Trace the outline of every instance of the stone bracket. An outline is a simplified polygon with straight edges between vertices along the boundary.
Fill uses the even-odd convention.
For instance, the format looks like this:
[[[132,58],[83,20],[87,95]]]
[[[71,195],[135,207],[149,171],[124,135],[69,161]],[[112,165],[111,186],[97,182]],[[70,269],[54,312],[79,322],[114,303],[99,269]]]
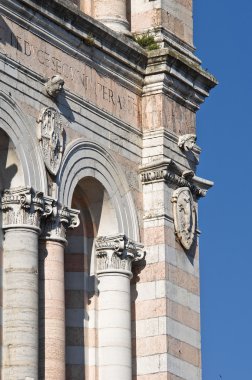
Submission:
[[[170,159],[166,159],[162,160],[158,160],[146,165],[141,166],[139,171],[141,175],[141,179],[143,184],[155,182],[162,181],[176,185],[178,188],[183,187],[188,187],[194,196],[198,197],[197,198],[206,196],[207,190],[213,186],[213,182],[206,180],[196,176],[192,170],[183,170],[176,165],[174,161]]]

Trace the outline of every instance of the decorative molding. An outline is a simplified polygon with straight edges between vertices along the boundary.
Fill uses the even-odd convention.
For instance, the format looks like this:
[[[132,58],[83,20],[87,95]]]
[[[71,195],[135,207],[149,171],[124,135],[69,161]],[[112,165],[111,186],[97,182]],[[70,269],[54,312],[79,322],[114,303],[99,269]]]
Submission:
[[[37,135],[39,141],[45,165],[48,170],[51,174],[55,176],[58,172],[61,162],[62,158],[64,141],[63,140],[63,129],[62,122],[60,114],[57,110],[52,107],[48,107],[43,109],[42,110],[38,118]]]
[[[56,98],[59,93],[63,91],[64,81],[64,79],[59,75],[53,75],[45,84],[45,89],[47,94],[52,98]]]
[[[182,150],[188,151],[192,150],[196,142],[197,137],[196,136],[195,134],[184,134],[186,135],[179,136],[178,143],[179,148],[184,149]]]
[[[194,241],[196,234],[196,212],[192,195],[190,189],[187,187],[183,187],[174,191],[172,198],[174,222],[175,232],[181,244],[186,250],[190,249]]]
[[[184,41],[183,41],[178,37],[166,29],[162,26],[158,26],[157,28],[155,25],[155,30],[157,42],[162,43],[163,43],[164,47],[171,47],[191,60],[197,63],[197,64],[201,64],[201,60],[197,57],[194,55],[195,49],[195,48]]]
[[[59,241],[65,243],[67,242],[66,237],[66,233],[67,229],[71,229],[77,227],[80,223],[78,215],[79,215],[79,211],[65,207],[63,207],[55,200],[49,197],[44,197],[45,205],[43,217],[41,221],[41,239]]]
[[[23,227],[23,226],[33,228],[39,230],[41,217],[44,211],[44,207],[43,192],[35,192],[32,188],[26,187],[17,188],[6,190],[3,193],[1,201],[1,207],[3,218],[3,229]]]
[[[182,170],[170,159],[166,159],[161,161],[154,161],[150,164],[140,167],[141,179],[143,184],[151,182],[162,181],[173,184],[178,187],[188,187],[193,195],[197,197],[202,197],[206,196],[208,189],[214,184],[209,181],[199,181],[199,178],[195,176],[193,170]]]
[[[214,76],[201,68],[200,64],[187,58],[184,54],[171,47],[161,49],[148,52],[148,64],[146,68],[146,72],[143,90],[143,96],[160,93],[164,94],[175,100],[175,101],[193,111],[197,111],[208,95],[210,90],[218,83]]]
[[[19,105],[9,94],[9,92],[5,92],[9,85],[9,77],[1,74],[0,106],[0,111],[1,117],[5,121],[1,123],[1,128],[5,131],[12,141],[14,145],[23,170],[26,185],[28,185],[34,189],[38,189],[43,192],[47,192],[47,180],[45,167],[41,155],[40,149],[38,149],[37,139],[33,135],[31,131],[34,127],[27,116]],[[31,85],[29,76],[27,76],[27,81]],[[21,141],[26,142],[21,144]],[[9,186],[5,187],[9,189]],[[0,189],[4,191],[4,188]],[[12,69],[15,71],[16,68]],[[11,62],[7,63],[7,65]]]
[[[80,138],[69,143],[66,147],[63,159],[57,179],[59,185],[58,198],[61,203],[70,207],[73,193],[78,181],[78,178],[82,178],[90,176],[95,178],[102,183],[108,194],[111,199],[113,198],[113,202],[115,206],[118,217],[118,231],[124,231],[126,236],[130,236],[135,242],[140,240],[139,226],[136,208],[129,187],[126,176],[121,167],[113,156],[102,146],[96,143]],[[90,157],[92,157],[92,161],[90,164]]]
[[[106,272],[122,272],[129,275],[131,278],[132,274],[131,270],[132,266],[132,262],[140,261],[144,256],[143,245],[135,242],[127,237],[123,234],[120,234],[112,236],[101,236],[96,239],[96,244],[97,272],[99,274]]]

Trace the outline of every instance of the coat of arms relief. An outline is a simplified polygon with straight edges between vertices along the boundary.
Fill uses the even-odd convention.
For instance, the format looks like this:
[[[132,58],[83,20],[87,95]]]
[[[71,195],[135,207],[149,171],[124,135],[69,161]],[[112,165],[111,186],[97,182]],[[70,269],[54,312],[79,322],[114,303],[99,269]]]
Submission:
[[[183,247],[188,250],[190,249],[194,241],[196,233],[196,212],[192,195],[190,189],[187,187],[182,187],[174,191],[172,199],[175,231],[178,238]]]
[[[47,168],[50,173],[55,176],[59,169],[61,162],[63,151],[63,129],[61,117],[58,111],[52,107],[47,107],[42,110],[38,119],[38,127],[37,134],[46,168]]]

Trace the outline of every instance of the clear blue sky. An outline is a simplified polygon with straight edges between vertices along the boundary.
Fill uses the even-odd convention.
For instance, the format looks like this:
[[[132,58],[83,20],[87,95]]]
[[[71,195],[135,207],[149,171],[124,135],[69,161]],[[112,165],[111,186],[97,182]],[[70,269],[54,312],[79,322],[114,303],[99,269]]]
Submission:
[[[201,280],[201,309],[203,365],[203,380],[252,380],[252,374],[252,171],[252,122],[251,118],[252,100],[252,0],[237,1],[233,0],[194,0],[194,26],[196,54],[202,61],[202,66],[215,75],[219,81],[219,85],[215,88],[198,113],[197,126],[198,144],[202,149],[201,159],[197,174],[214,181],[215,185],[200,202],[199,227],[202,232],[200,240]]]

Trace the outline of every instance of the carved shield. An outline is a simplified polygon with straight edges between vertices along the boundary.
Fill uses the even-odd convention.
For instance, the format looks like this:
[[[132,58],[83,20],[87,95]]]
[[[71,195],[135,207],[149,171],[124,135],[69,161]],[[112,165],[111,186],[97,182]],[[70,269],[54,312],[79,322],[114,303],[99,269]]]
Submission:
[[[173,210],[175,230],[176,234],[182,245],[185,249],[189,250],[194,240],[196,231],[196,212],[192,195],[190,189],[187,187],[183,187],[174,191],[172,199],[173,205]]]
[[[63,150],[63,130],[61,118],[59,112],[51,107],[49,107],[42,110],[38,120],[38,139],[39,139],[43,157],[46,167],[51,174],[56,175],[59,169],[61,162]]]

